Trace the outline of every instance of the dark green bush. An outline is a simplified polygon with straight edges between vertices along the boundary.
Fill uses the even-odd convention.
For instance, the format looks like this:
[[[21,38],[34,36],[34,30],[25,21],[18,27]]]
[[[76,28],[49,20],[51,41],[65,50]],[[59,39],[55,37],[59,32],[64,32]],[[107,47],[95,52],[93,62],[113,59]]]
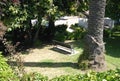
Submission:
[[[1,55],[1,51],[0,54],[0,81],[18,81],[17,78],[10,67],[6,62],[6,59]]]
[[[112,30],[112,36],[120,36],[120,25],[116,25]]]
[[[116,26],[112,29],[104,29],[104,37],[109,37],[116,36],[120,36],[120,25],[114,25]]]
[[[86,33],[86,30],[84,28],[77,25],[73,25],[71,28],[75,31],[71,33],[69,31],[67,34],[67,39],[78,40],[82,39]]]
[[[56,26],[56,31],[54,39],[59,41],[64,42],[66,40],[67,32],[66,30],[67,26],[65,25],[58,25],[60,26]]]
[[[83,28],[77,25],[74,25],[70,27],[75,31],[71,33],[71,32],[66,31],[67,27],[66,25],[61,25],[56,27],[55,40],[61,41],[70,40],[79,40],[83,38],[86,32],[87,31]]]
[[[115,25],[115,26],[112,31],[115,31],[113,32],[118,31],[120,32],[120,25]]]
[[[39,73],[28,73],[30,74],[25,74],[21,79],[20,81],[48,81],[48,77],[44,76]]]
[[[112,29],[104,29],[104,36],[105,38],[108,37],[106,38],[111,37],[112,31]]]

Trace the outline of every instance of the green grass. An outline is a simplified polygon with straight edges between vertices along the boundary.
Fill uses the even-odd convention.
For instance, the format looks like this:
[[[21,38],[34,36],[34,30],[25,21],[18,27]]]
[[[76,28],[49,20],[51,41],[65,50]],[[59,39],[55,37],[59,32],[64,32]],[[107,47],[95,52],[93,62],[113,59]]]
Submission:
[[[119,45],[120,37],[118,36],[118,37],[106,38],[106,39],[104,39],[105,43],[107,43],[105,45],[106,46],[106,55],[105,56],[106,57],[107,66],[108,66],[108,68],[110,68],[110,69],[120,68],[120,44]],[[69,67],[69,66],[71,66],[71,63],[77,63],[79,55],[82,54],[83,51],[83,41],[81,40],[80,41],[73,41],[73,43],[76,51],[79,53],[74,55],[64,55],[64,54],[61,54],[59,55],[59,59],[61,59],[62,62],[63,62],[63,64],[61,63],[61,66],[63,66],[63,68],[62,68],[64,71],[66,71],[66,72],[71,72],[71,73],[77,72],[78,69],[72,69],[72,68],[77,68],[77,66],[74,67]],[[54,62],[56,63],[56,61],[57,59],[55,60],[55,59],[53,60],[53,59],[46,59],[41,61],[41,62],[48,62],[48,63],[51,63],[52,66],[52,63],[54,63]],[[68,67],[64,67],[64,66],[68,66]],[[65,64],[64,62],[66,62]],[[71,62],[70,64],[69,62]],[[68,62],[68,65],[67,62]]]
[[[106,59],[108,68],[112,69],[119,68],[120,70],[120,58],[113,57],[108,55],[106,55]]]
[[[108,38],[105,38],[104,41],[106,43],[105,46],[106,51],[106,55],[105,55],[108,68],[112,69],[119,68],[120,68],[120,42],[119,44],[120,40],[120,36],[116,35],[116,36]],[[78,50],[81,54],[83,50],[83,41],[75,41],[75,47],[76,45],[75,49]]]
[[[56,60],[50,59],[45,59],[43,60],[39,61],[41,62],[54,62]]]
[[[107,62],[109,67],[112,68],[120,68],[120,43],[119,45],[120,40],[120,36],[116,36],[116,37],[107,38],[105,39],[106,45],[105,44],[106,48],[106,60]]]
[[[83,51],[83,41],[81,40],[79,41],[75,41],[71,42],[74,44],[75,50],[79,53],[75,54],[71,55],[72,54],[64,54],[58,51],[55,51],[51,49],[51,46],[45,47],[46,48],[38,48],[40,49],[39,54],[40,55],[42,56],[38,58],[34,58],[37,59],[41,59],[37,62],[32,62],[32,65],[30,61],[29,65],[30,65],[29,67],[35,71],[36,71],[34,67],[37,67],[38,68],[40,73],[42,74],[46,74],[49,78],[52,78],[56,76],[65,75],[72,75],[77,74],[84,73],[86,72],[82,71],[79,69],[77,64],[78,58]],[[120,47],[119,40],[120,42],[120,37],[118,36],[119,37],[106,38],[103,40],[107,43],[105,44],[106,48],[106,53],[105,58],[106,56],[106,62],[109,69],[111,69],[120,68]],[[40,54],[44,52],[44,56],[43,54]],[[34,54],[33,56],[33,58],[35,54],[33,53]],[[28,54],[29,55],[28,53],[26,56],[26,58]],[[42,49],[42,51],[41,53],[41,49]],[[49,52],[51,53],[48,53]]]
[[[119,68],[120,68],[120,42],[119,44],[120,40],[120,36],[116,35],[116,36],[108,38],[105,38],[104,40],[106,44],[105,43],[106,54],[107,55],[105,55],[108,68],[112,69]],[[79,51],[81,53],[83,50],[83,41],[75,41],[75,47],[76,45],[75,49]]]
[[[119,68],[120,68],[120,42],[119,44],[120,40],[120,36],[116,35],[118,36],[116,36],[109,38],[105,38],[104,40],[106,44],[105,43],[106,51],[106,55],[105,56],[108,68],[112,69]],[[75,50],[79,51],[80,54],[75,55],[77,56],[67,57],[67,61],[68,60],[72,59],[73,62],[77,62],[76,59],[77,58],[78,58],[81,53],[82,55],[83,47],[83,41],[74,41]],[[70,70],[68,67],[68,72]]]

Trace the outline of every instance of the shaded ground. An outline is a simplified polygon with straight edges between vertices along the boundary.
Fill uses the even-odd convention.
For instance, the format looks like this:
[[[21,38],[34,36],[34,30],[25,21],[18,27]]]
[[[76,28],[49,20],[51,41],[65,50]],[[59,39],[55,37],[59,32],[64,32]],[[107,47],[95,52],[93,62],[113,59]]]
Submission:
[[[105,39],[106,45],[105,43],[107,55],[109,55],[113,57],[119,58],[120,56],[120,46],[119,41],[120,43],[120,37],[110,37],[112,38],[107,38]],[[106,41],[107,41],[107,42],[106,43]]]
[[[25,70],[27,72],[39,72],[44,75],[48,76],[49,78],[53,78],[53,77],[62,75],[75,74],[81,73],[81,72],[77,67],[77,59],[79,55],[79,54],[72,55],[68,53],[61,51],[57,49],[53,49],[53,46],[52,45],[48,45],[42,48],[40,48],[29,50],[31,51],[27,54],[23,54],[22,56],[24,60]]]

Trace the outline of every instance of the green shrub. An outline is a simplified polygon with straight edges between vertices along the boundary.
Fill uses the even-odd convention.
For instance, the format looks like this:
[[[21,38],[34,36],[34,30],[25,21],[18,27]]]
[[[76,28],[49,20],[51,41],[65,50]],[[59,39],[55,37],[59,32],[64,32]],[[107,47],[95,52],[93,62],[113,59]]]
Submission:
[[[104,37],[119,36],[120,36],[120,25],[114,25],[116,26],[112,29],[104,29]]]
[[[33,73],[26,74],[22,77],[20,81],[48,81],[48,77],[44,76],[39,73],[35,73],[37,72]]]
[[[38,47],[42,45],[42,42],[40,40],[36,40],[34,44],[34,46]]]
[[[55,40],[61,41],[70,40],[79,40],[84,37],[85,33],[86,35],[86,30],[83,28],[77,25],[74,25],[70,27],[75,31],[71,33],[72,32],[67,32],[66,30],[67,26],[65,25],[61,25],[56,27]]]
[[[115,26],[112,30],[113,32],[120,31],[120,25],[115,25]]]
[[[87,73],[83,74],[73,75],[61,75],[60,77],[56,77],[54,78],[49,80],[48,77],[42,75],[39,73],[34,72],[36,73],[30,73],[23,76],[20,80],[21,81],[120,81],[120,69],[115,69],[117,70],[111,70],[104,72],[95,72],[91,71]]]
[[[64,33],[61,33],[57,32],[55,38],[55,40],[63,42],[66,40],[66,35],[65,37]]]
[[[67,32],[66,30],[67,26],[65,25],[58,25],[60,26],[56,26],[56,31],[54,39],[59,41],[64,42],[66,40]]]
[[[111,29],[104,29],[104,37],[111,37],[112,31]]]
[[[63,75],[59,77],[56,77],[50,80],[51,81],[78,81],[77,77],[70,75]]]
[[[73,24],[70,28],[74,30],[74,32],[67,32],[67,34],[66,39],[69,40],[79,40],[83,38],[86,32],[86,28],[85,30],[84,28],[79,26],[76,24],[74,26]]]
[[[72,27],[74,31],[75,32],[69,33],[68,31],[67,38],[68,39],[79,40],[83,38],[86,32],[87,31],[83,28],[75,25],[75,26]]]
[[[77,40],[81,39],[85,36],[86,32],[86,29],[83,27],[82,27],[75,25],[74,28],[75,28],[75,32],[73,33],[75,33],[74,37],[76,38],[73,39]]]
[[[120,25],[116,25],[112,30],[111,33],[112,31],[112,36],[120,36]]]
[[[0,81],[17,81],[17,78],[10,67],[6,62],[6,59],[1,55],[1,51],[0,54]]]
[[[49,81],[120,81],[120,70],[118,69],[116,70],[110,70],[106,72],[100,72],[102,73],[98,72],[94,72],[92,71],[90,72],[85,74],[73,75],[74,76],[70,75],[66,75],[54,78]]]

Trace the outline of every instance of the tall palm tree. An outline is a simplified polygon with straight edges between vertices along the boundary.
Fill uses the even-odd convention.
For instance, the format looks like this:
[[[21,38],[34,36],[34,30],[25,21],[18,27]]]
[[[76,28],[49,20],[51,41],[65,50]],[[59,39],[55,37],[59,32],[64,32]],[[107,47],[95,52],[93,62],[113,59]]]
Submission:
[[[94,69],[104,69],[106,65],[105,62],[105,58],[104,54],[105,52],[105,48],[103,40],[103,34],[104,18],[105,10],[106,0],[90,0],[89,7],[89,12],[88,27],[88,31],[86,36],[85,37],[85,47],[83,53],[80,57],[78,62],[80,66],[84,65],[82,64],[83,62],[85,66],[86,63],[86,67]],[[88,60],[86,61],[82,62],[84,61],[82,60]]]

